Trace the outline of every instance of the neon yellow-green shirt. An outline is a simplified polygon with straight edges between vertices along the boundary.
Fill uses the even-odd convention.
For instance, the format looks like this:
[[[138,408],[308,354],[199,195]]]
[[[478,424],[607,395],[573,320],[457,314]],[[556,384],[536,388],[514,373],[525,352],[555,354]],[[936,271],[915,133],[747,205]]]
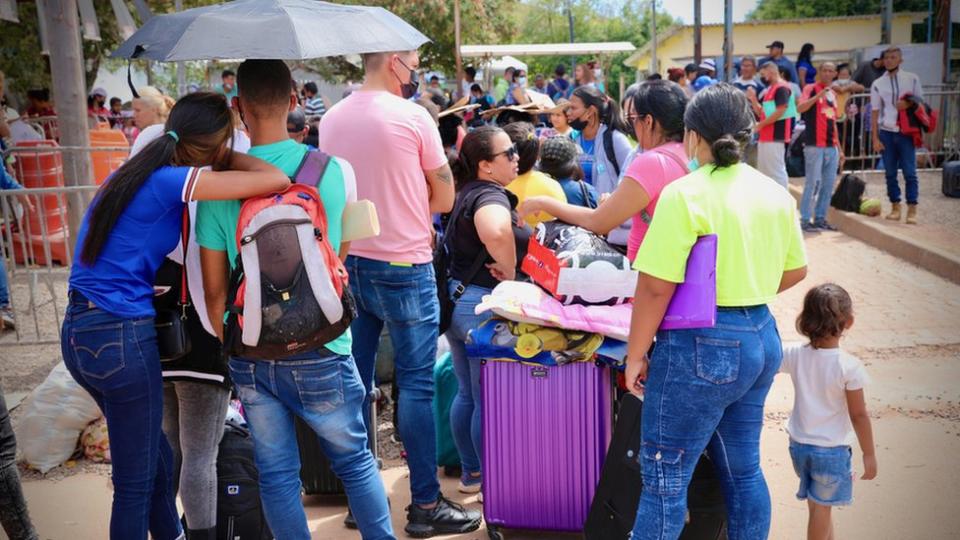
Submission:
[[[564,203],[568,201],[561,185],[551,177],[539,171],[531,170],[524,174],[518,176],[505,188],[517,196],[520,203],[531,197],[540,196],[550,197]],[[526,217],[525,222],[534,229],[539,223],[554,219],[554,217],[544,212],[537,212]]]
[[[711,165],[706,165],[667,186],[661,194],[655,215],[634,262],[635,269],[663,280],[678,283],[684,280],[687,259],[693,245],[699,236],[713,234],[718,236],[717,281],[717,305],[731,307],[767,304],[775,298],[783,272],[806,266],[806,254],[794,199],[784,188],[752,167],[742,163],[729,167],[716,169]]]

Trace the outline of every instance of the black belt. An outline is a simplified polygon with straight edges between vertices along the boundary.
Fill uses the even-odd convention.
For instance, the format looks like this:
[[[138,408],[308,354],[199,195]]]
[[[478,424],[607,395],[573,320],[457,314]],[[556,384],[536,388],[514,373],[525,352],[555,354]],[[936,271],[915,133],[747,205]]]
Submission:
[[[68,299],[70,304],[75,305],[84,305],[92,309],[98,307],[84,295],[80,291],[74,290],[68,290]]]

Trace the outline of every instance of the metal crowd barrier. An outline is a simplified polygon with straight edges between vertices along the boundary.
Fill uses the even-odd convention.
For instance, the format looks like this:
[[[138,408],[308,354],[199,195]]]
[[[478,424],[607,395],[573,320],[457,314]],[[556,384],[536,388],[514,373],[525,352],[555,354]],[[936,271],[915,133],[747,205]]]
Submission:
[[[73,242],[75,237],[69,226],[69,216],[71,212],[82,215],[98,186],[97,185],[10,190],[0,190],[0,262],[7,279],[11,305],[16,318],[15,330],[0,334],[0,345],[15,344],[53,344],[59,342],[59,330],[66,301],[66,287],[70,266],[73,261]]]
[[[934,169],[942,167],[943,162],[960,159],[960,90],[925,90],[924,100],[938,115],[938,122],[935,130],[923,136],[924,145],[917,149],[917,169]],[[845,120],[839,123],[839,133],[846,160],[845,169],[859,172],[879,168],[881,155],[873,146],[870,117],[871,111],[869,93],[850,95],[845,104]]]

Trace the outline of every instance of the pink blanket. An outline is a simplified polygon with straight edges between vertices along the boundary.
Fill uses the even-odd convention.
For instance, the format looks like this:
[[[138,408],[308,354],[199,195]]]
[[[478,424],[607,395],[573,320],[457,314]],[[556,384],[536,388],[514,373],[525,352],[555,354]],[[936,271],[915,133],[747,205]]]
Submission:
[[[595,333],[623,341],[628,341],[632,307],[631,303],[607,306],[564,305],[535,284],[512,281],[507,281],[499,284],[490,295],[485,296],[476,309],[477,315],[490,310],[502,317],[512,321],[532,323],[547,326]]]

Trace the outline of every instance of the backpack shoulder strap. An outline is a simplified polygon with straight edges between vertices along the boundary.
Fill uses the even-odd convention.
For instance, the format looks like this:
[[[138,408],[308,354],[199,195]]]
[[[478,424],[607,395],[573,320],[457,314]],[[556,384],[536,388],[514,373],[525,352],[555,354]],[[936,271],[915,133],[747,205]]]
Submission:
[[[607,126],[602,139],[604,149],[607,159],[611,164],[618,178],[620,175],[620,166],[615,153],[613,142],[613,134],[614,130],[609,126]]]
[[[321,183],[325,172],[330,162],[331,156],[320,150],[311,150],[306,153],[297,170],[293,177],[293,181],[298,184],[303,184],[318,188]]]

